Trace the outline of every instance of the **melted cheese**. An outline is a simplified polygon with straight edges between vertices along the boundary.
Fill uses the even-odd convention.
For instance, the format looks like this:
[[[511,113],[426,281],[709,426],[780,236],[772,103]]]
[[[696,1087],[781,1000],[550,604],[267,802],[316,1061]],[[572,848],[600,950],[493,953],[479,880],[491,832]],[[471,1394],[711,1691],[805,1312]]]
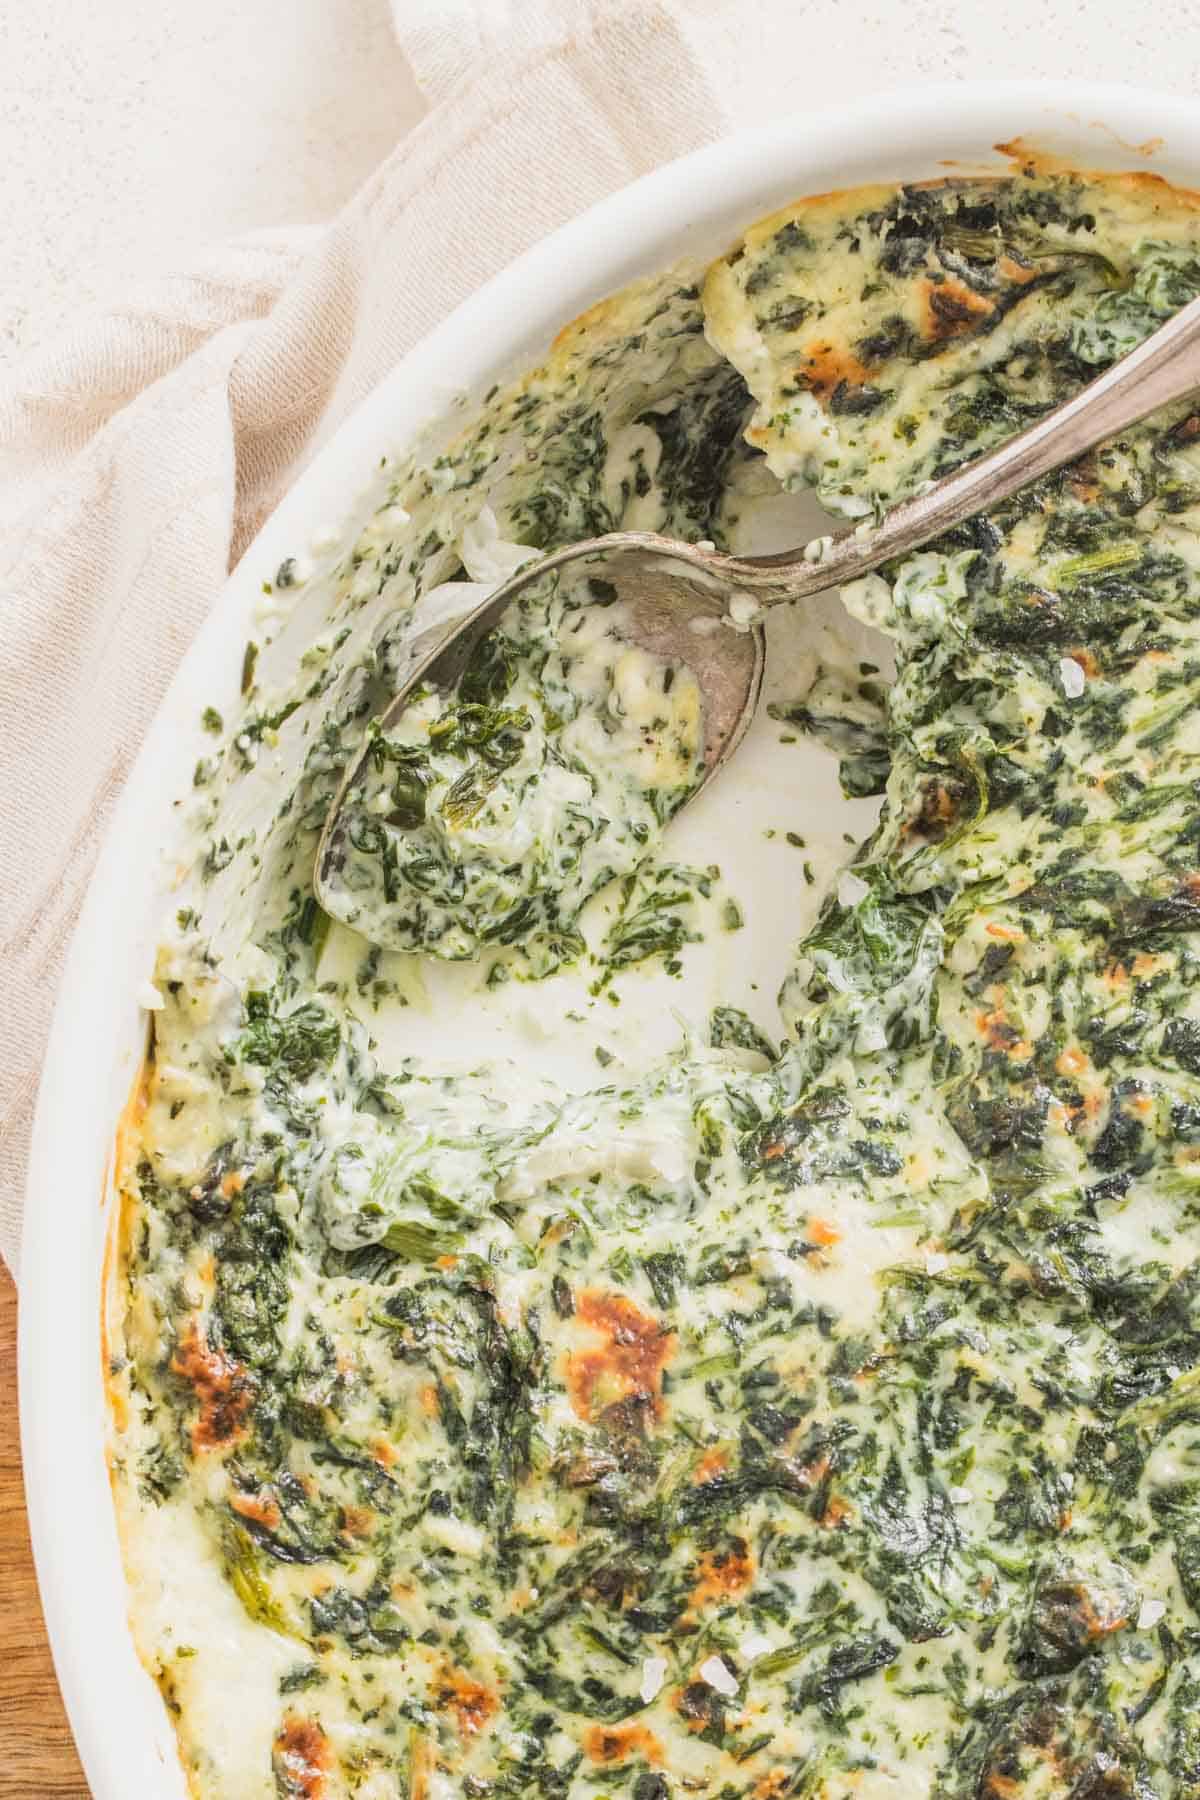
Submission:
[[[418,752],[427,823],[396,828],[408,888],[389,899],[398,953],[371,951],[352,929],[379,884],[359,866],[335,924],[312,901],[312,855],[328,799],[419,644],[527,554],[622,522],[766,548],[803,532],[779,488],[813,484],[828,509],[855,517],[941,473],[1057,400],[1200,289],[1193,201],[1145,178],[1028,177],[822,197],[763,222],[718,266],[637,285],[564,332],[545,367],[498,393],[440,458],[390,466],[353,542],[323,541],[261,662],[243,717],[214,727],[184,850],[188,873],[158,961],[153,1070],[125,1176],[130,1189],[112,1344],[116,1483],[139,1645],[175,1714],[184,1766],[201,1800],[628,1794],[878,1797],[1186,1796],[1200,1767],[1195,1422],[1200,1340],[1194,1234],[1200,1194],[1199,769],[1200,430],[1181,406],[844,596],[849,619],[771,617],[769,700],[734,767],[656,844],[694,770],[702,695],[622,643],[615,612],[564,586],[508,623],[507,763],[467,820],[441,806],[472,760],[434,747],[459,697],[429,695],[375,767],[363,813],[384,821]],[[496,924],[535,901],[550,950],[494,943]],[[833,755],[794,747],[812,733],[841,759],[845,808],[830,807]]]

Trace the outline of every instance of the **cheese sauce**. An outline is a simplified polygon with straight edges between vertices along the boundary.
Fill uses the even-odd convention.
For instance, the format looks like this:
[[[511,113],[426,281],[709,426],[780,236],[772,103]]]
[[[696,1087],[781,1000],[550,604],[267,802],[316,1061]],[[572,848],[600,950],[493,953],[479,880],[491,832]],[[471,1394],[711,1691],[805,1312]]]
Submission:
[[[1200,418],[1177,406],[844,595],[845,630],[773,616],[769,700],[734,769],[657,843],[695,778],[702,696],[625,647],[607,596],[563,583],[510,615],[457,695],[429,695],[370,761],[334,922],[312,897],[312,858],[327,804],[428,628],[530,554],[625,523],[748,547],[780,492],[811,486],[842,517],[867,513],[1021,427],[1200,291],[1194,201],[1149,178],[1040,175],[824,196],[756,226],[720,264],[638,284],[562,333],[545,367],[499,391],[439,458],[388,466],[356,537],[280,570],[270,642],[247,657],[244,714],[208,723],[176,913],[159,955],[148,1110],[123,1172],[122,1255],[112,1368],[116,1485],[139,1646],[172,1711],[191,1789],[205,1800],[562,1796],[1181,1800],[1200,1792],[1200,959]],[[840,758],[848,856],[823,793],[796,774],[814,736]],[[390,953],[355,935],[367,908]]]
[[[661,840],[665,824],[702,779],[703,739],[700,694],[689,669],[662,661],[629,640],[625,606],[603,579],[563,572],[521,596],[476,649],[466,673],[450,693],[426,686],[391,730],[373,733],[370,760],[340,809],[322,894],[329,912],[385,948],[429,952],[451,960],[478,957],[490,944],[520,945],[540,975],[582,947],[575,925],[583,905],[595,891],[636,869]]]

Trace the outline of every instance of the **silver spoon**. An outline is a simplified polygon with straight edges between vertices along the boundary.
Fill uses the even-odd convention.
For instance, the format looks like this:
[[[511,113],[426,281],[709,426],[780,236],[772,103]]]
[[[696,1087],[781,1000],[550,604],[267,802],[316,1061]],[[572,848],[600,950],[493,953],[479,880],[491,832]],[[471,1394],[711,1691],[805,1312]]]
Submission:
[[[856,579],[993,505],[1200,385],[1200,299],[1191,302],[1139,346],[1069,400],[1008,441],[916,496],[900,503],[875,524],[859,524],[787,552],[744,559],[649,532],[618,532],[573,544],[531,561],[424,651],[419,643],[408,675],[377,723],[385,731],[401,717],[417,684],[451,688],[462,675],[478,642],[523,590],[570,563],[587,559],[626,606],[626,636],[658,657],[690,667],[704,698],[704,773],[696,794],[736,750],[753,716],[762,681],[764,656],[761,627],[739,631],[722,628],[732,595],[747,595],[758,607],[803,599]],[[357,784],[370,749],[366,745],[348,769],[327,815],[316,858],[316,894],[323,900],[345,857],[341,817],[344,799]]]

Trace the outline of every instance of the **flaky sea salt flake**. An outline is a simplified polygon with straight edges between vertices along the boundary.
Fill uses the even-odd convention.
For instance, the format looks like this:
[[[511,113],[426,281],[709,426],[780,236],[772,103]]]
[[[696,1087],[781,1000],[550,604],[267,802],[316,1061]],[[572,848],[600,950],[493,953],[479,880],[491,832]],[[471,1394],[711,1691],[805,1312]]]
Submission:
[[[648,1656],[643,1660],[640,1698],[644,1704],[650,1704],[657,1696],[664,1684],[668,1668],[667,1660],[660,1656]]]
[[[1084,695],[1086,684],[1086,676],[1082,665],[1070,657],[1061,657],[1059,663],[1059,671],[1064,693],[1068,699],[1076,699]]]
[[[699,1666],[698,1673],[701,1679],[712,1688],[727,1698],[735,1696],[738,1690],[738,1682],[722,1657],[715,1655],[708,1658]]]

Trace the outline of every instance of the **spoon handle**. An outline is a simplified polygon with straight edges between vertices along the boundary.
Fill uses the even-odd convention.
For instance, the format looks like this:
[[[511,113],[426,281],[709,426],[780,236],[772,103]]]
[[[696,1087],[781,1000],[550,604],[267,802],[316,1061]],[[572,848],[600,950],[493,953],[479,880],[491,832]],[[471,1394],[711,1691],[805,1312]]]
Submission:
[[[770,556],[739,558],[711,555],[705,558],[706,567],[767,603],[800,598],[865,574],[891,558],[914,549],[958,523],[1006,499],[1027,484],[1070,461],[1164,405],[1200,388],[1200,302],[1198,298],[1069,400],[991,452],[962,467],[924,493],[897,504],[877,525],[852,527],[818,542],[821,554],[790,551]]]

